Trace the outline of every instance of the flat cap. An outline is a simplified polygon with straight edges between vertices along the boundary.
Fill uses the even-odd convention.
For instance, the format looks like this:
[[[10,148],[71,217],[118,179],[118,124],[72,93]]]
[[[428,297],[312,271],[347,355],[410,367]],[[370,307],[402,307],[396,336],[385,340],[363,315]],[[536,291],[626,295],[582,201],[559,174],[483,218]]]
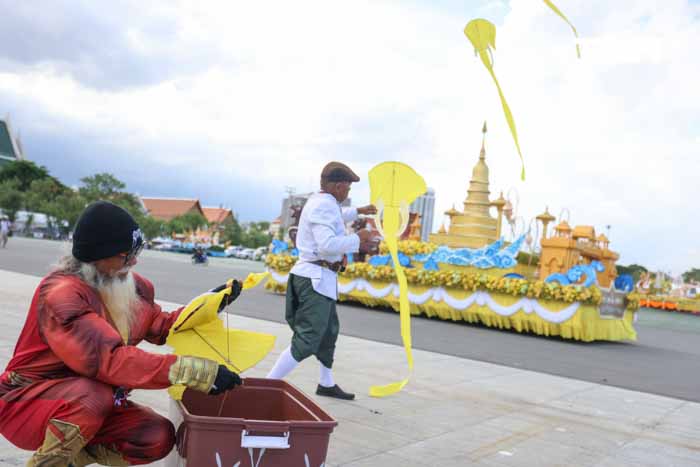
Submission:
[[[334,161],[327,164],[323,169],[321,175],[322,180],[333,182],[339,182],[343,181],[354,182],[359,182],[360,180],[359,176],[354,173],[347,165]]]

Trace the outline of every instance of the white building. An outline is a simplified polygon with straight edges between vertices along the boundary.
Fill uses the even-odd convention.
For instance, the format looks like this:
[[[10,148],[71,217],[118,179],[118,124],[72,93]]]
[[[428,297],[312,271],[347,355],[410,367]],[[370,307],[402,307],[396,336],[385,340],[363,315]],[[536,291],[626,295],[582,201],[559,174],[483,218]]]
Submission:
[[[428,188],[427,192],[416,199],[411,205],[409,211],[420,215],[421,227],[421,240],[425,242],[429,240],[429,234],[431,233],[434,219],[435,197],[435,190],[431,188]]]
[[[293,223],[291,206],[299,206],[303,207],[310,196],[314,194],[314,191],[309,193],[301,194],[292,194],[282,200],[281,213],[279,217],[280,223],[280,228],[286,231]],[[347,207],[351,206],[351,198],[347,198],[341,205]]]

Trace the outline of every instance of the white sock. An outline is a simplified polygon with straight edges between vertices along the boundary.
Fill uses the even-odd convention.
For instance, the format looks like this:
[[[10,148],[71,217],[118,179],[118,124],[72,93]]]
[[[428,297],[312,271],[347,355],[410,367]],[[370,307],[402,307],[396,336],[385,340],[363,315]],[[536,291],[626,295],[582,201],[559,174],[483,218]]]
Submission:
[[[267,376],[268,379],[282,379],[298,366],[299,362],[295,360],[291,353],[291,347],[289,347],[283,351],[272,369]]]
[[[320,366],[320,380],[319,385],[326,387],[334,387],[335,383],[332,374],[332,370],[321,363]]]

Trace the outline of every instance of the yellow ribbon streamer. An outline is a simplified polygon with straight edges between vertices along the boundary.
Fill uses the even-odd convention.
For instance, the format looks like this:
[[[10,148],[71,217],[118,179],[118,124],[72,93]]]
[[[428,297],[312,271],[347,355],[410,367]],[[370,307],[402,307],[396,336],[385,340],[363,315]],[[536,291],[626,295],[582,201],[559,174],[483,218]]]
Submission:
[[[543,0],[546,5],[548,6],[570,26],[573,31],[575,36],[577,39],[576,47],[577,55],[579,59],[581,58],[580,47],[578,41],[579,37],[577,31],[575,27],[563,13],[549,0]]]
[[[491,48],[495,49],[496,27],[490,22],[483,19],[476,19],[469,22],[464,29],[465,34],[474,47],[482,62],[489,72],[497,88],[505,116],[521,160],[521,179],[525,181],[525,172],[524,161],[520,147],[514,120],[499,83],[493,70],[493,65],[491,53]]]
[[[228,280],[226,289],[219,292],[208,292],[193,299],[183,310],[170,331],[166,344],[173,348],[176,355],[186,355],[210,359],[227,366],[231,370],[240,373],[256,365],[272,350],[276,338],[272,335],[235,329],[228,329],[218,317],[219,305],[226,295],[230,295],[232,280]],[[242,284],[242,290],[248,290],[258,285],[269,276],[269,272],[248,275]],[[181,384],[169,387],[168,392],[173,399],[180,400],[185,389]]]
[[[413,370],[412,343],[410,325],[410,307],[408,299],[408,286],[405,274],[398,260],[398,246],[397,237],[404,230],[408,220],[408,207],[417,197],[426,192],[427,187],[423,178],[407,165],[399,162],[385,162],[374,167],[369,173],[369,180],[371,192],[371,202],[377,206],[376,225],[380,228],[394,263],[394,267],[399,285],[400,321],[401,335],[407,359],[409,371],[408,377],[401,381],[381,386],[371,386],[369,393],[371,397],[384,397],[400,391],[408,382]]]
[[[268,272],[262,272],[260,273],[250,273],[242,283],[242,290],[247,290],[253,288],[257,286],[271,274]]]

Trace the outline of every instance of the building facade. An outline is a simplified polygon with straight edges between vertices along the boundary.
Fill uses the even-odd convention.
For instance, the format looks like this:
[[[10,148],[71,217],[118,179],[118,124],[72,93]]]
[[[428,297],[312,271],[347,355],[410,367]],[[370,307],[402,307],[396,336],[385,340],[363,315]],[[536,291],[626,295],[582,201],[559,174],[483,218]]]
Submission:
[[[25,159],[21,144],[19,138],[13,134],[11,126],[8,118],[0,119],[0,167],[13,161]]]
[[[303,208],[303,207],[310,196],[314,194],[314,192],[302,194],[293,194],[287,197],[282,200],[281,212],[279,218],[280,221],[279,228],[285,231],[291,226],[294,225],[293,212],[293,207],[298,207]],[[347,198],[340,206],[347,207],[351,206],[351,198]]]
[[[435,195],[435,190],[431,188],[428,188],[427,192],[416,199],[410,206],[409,212],[414,213],[420,216],[420,241],[428,241],[431,232],[434,219]]]

